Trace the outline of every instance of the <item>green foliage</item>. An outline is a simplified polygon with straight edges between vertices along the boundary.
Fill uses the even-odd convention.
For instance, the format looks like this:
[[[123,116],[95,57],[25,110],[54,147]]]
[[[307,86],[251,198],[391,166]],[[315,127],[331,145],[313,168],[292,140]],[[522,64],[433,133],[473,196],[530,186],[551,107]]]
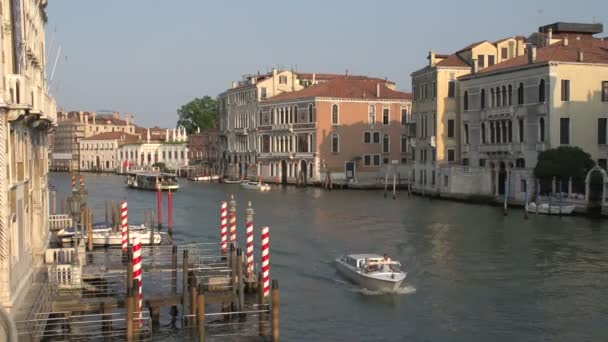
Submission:
[[[590,155],[578,147],[570,146],[562,146],[555,149],[550,149],[539,154],[538,158],[538,162],[534,170],[535,177],[542,179],[552,179],[553,177],[566,181],[571,177],[574,179],[584,179],[587,173],[595,164]]]
[[[177,125],[183,125],[186,129],[188,133],[196,132],[198,126],[202,130],[213,128],[218,118],[219,105],[217,100],[208,96],[204,96],[203,98],[197,98],[182,106],[177,110],[178,118]]]

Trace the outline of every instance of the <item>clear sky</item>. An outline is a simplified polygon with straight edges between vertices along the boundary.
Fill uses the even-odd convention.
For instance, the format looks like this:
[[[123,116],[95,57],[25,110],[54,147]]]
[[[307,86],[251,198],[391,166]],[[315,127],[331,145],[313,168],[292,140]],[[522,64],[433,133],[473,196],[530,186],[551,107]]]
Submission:
[[[174,127],[177,118],[176,108],[194,98],[206,95],[216,96],[246,73],[264,72],[277,65],[302,71],[361,74],[388,78],[396,82],[402,91],[411,88],[409,73],[425,65],[429,49],[441,53],[451,53],[471,43],[485,39],[495,40],[514,35],[529,35],[542,25],[558,21],[597,22],[604,24],[605,32],[600,36],[608,36],[608,0],[551,1],[539,0],[480,1],[332,0],[213,1],[191,0],[158,1],[152,0],[50,0],[48,8],[47,40],[48,68],[50,72],[60,45],[61,52],[51,89],[60,107],[70,110],[98,111],[105,109],[134,113],[138,125]]]

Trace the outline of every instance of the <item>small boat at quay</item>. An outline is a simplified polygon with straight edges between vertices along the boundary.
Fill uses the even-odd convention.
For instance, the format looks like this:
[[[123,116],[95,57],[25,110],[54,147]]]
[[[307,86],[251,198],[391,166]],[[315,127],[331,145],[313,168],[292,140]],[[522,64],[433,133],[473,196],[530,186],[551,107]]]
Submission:
[[[224,178],[220,180],[222,183],[229,184],[239,184],[243,182],[243,180],[239,179],[234,179]]]
[[[389,293],[396,292],[406,277],[406,272],[401,270],[401,265],[398,261],[394,261],[386,256],[382,256],[375,254],[352,254],[339,257],[335,261],[336,268],[341,274],[356,284],[368,290],[385,292]]]
[[[548,203],[542,203],[537,207],[536,203],[532,202],[528,206],[526,210],[530,213],[536,213],[538,208],[538,214],[555,215],[560,215],[560,205],[551,205],[550,207]],[[575,205],[561,205],[561,215],[571,215],[575,209]]]
[[[246,180],[241,183],[241,186],[246,189],[253,190],[264,191],[268,191],[271,189],[270,185],[263,183],[260,181],[258,182]]]
[[[92,240],[94,246],[122,246],[122,231],[113,231],[111,227],[104,223],[93,224]],[[143,225],[129,225],[129,237],[131,240],[135,237],[139,237],[143,245],[158,245],[163,241],[163,237],[167,233],[161,233],[155,230],[153,233],[151,239],[151,230]],[[63,243],[72,243],[76,235],[80,236],[80,232],[74,232],[74,228],[68,228],[66,229],[62,229],[57,232],[57,238]],[[86,231],[81,239],[88,240],[88,233]]]
[[[188,179],[191,181],[204,182],[208,182],[219,181],[220,178],[219,175],[200,175],[198,176],[193,176]]]
[[[146,190],[155,190],[159,189],[162,191],[176,191],[179,189],[179,185],[177,181],[177,177],[175,174],[158,172],[129,172],[127,175],[127,185],[129,188]]]

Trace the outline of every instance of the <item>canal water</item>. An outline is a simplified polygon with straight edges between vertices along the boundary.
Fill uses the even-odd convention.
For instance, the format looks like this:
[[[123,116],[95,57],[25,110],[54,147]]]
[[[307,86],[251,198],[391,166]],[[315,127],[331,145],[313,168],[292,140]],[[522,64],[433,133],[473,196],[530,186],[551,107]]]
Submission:
[[[606,223],[585,218],[532,216],[524,221],[522,209],[512,209],[505,218],[500,208],[413,197],[409,200],[405,193],[399,193],[396,200],[385,199],[380,191],[341,191],[325,192],[316,188],[281,188],[265,193],[243,190],[237,185],[201,184],[180,180],[181,189],[174,195],[175,240],[186,242],[213,242],[219,240],[219,204],[233,193],[238,203],[238,231],[240,244],[244,245],[244,209],[249,200],[255,210],[255,226],[268,225],[271,232],[271,278],[279,280],[281,291],[281,333],[284,341],[604,341],[608,335],[608,227]],[[379,294],[358,288],[337,275],[331,261],[342,253],[387,253],[394,259],[401,261],[408,273],[404,288],[396,295]],[[100,218],[104,212],[104,200],[127,198],[129,205],[130,221],[143,221],[143,209],[156,209],[156,193],[126,189],[122,176],[86,174],[85,178],[89,193],[89,202]],[[52,174],[50,182],[59,190],[59,196],[69,191],[69,174]],[[259,248],[259,230],[256,230],[256,253]],[[180,340],[166,331],[165,339]]]

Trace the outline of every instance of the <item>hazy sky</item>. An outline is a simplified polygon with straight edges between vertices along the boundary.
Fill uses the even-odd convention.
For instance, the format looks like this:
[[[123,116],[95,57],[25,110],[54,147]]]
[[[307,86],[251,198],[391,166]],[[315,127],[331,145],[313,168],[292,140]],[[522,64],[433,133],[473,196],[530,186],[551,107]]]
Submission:
[[[137,124],[173,127],[177,118],[176,108],[194,98],[206,95],[215,96],[230,86],[231,81],[240,79],[242,74],[263,72],[277,65],[309,72],[323,72],[361,74],[388,78],[396,82],[401,90],[410,90],[410,73],[425,65],[428,50],[450,53],[473,42],[485,39],[495,40],[514,35],[529,35],[542,25],[558,21],[601,22],[608,29],[608,0],[570,1],[513,0],[507,1],[428,1],[382,0],[232,1],[175,0],[171,1],[137,0],[51,0],[48,7],[47,41],[48,67],[51,71],[59,45],[61,52],[51,89],[60,107],[70,110],[98,111],[104,109],[134,113]]]

